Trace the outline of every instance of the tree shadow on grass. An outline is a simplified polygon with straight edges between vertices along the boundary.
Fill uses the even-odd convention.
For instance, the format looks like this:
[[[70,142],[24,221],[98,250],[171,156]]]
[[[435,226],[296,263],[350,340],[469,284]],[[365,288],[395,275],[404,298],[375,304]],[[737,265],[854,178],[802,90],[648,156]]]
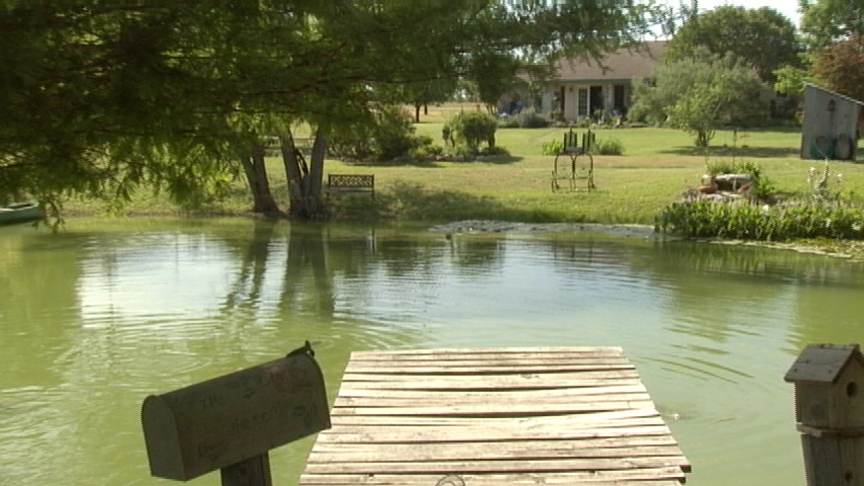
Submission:
[[[433,160],[411,159],[407,159],[403,160],[377,161],[374,160],[356,161],[345,162],[353,166],[362,167],[406,167],[429,168],[442,168],[443,166],[439,161]]]
[[[482,156],[470,161],[451,159],[432,160],[424,159],[397,159],[389,161],[363,161],[351,162],[351,165],[362,167],[407,167],[430,168],[443,168],[445,163],[480,163],[504,165],[518,162],[523,160],[523,157],[510,155],[498,155],[494,156]]]
[[[748,146],[731,148],[727,146],[709,147],[708,148],[692,146],[678,146],[659,151],[659,153],[666,154],[692,156],[705,156],[706,154],[711,157],[760,158],[787,158],[791,157],[798,158],[800,155],[800,148],[796,147],[756,147]]]
[[[430,190],[417,183],[400,181],[395,183],[387,193],[376,194],[374,198],[366,196],[345,196],[330,201],[330,208],[335,219],[364,221],[375,220],[440,221],[444,218],[453,221],[472,219],[535,222],[551,222],[560,220],[560,216],[547,212],[504,206],[493,198],[449,190]],[[581,218],[572,219],[578,222]]]

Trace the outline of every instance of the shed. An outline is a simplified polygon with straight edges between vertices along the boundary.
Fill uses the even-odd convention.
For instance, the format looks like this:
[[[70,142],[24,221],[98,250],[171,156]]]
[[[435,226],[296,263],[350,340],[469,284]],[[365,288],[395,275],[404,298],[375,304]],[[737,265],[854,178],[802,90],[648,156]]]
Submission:
[[[820,159],[855,160],[859,133],[859,123],[864,112],[863,102],[809,83],[805,85],[804,98],[804,118],[802,130],[801,159]]]
[[[864,427],[864,381],[864,361],[858,345],[811,344],[805,348],[785,375],[785,381],[795,383],[795,397],[796,419],[800,424],[811,427],[835,430]]]

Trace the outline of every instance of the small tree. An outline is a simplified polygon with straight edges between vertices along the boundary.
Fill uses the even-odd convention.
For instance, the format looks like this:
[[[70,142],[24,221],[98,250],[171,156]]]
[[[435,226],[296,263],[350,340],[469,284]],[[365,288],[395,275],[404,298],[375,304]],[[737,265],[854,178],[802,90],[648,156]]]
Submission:
[[[642,118],[655,123],[666,123],[685,130],[695,135],[695,144],[701,147],[708,146],[717,128],[731,125],[746,126],[767,113],[764,101],[760,100],[760,94],[768,89],[755,71],[730,55],[721,58],[703,52],[699,58],[692,58],[664,63],[654,69],[655,83],[636,82],[634,89],[634,104],[630,112],[631,118]]]

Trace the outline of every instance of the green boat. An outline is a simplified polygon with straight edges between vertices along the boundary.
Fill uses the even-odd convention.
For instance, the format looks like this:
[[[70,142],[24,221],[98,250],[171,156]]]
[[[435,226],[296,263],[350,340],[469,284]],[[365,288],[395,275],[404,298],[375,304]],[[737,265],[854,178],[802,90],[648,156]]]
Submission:
[[[37,220],[43,217],[42,211],[37,202],[22,202],[4,206],[0,206],[0,225],[25,222]]]

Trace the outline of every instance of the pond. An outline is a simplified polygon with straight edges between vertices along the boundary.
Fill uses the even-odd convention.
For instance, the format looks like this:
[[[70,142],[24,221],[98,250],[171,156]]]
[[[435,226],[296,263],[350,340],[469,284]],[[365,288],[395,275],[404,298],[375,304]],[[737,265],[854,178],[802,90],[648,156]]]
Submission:
[[[59,235],[21,225],[0,228],[0,358],[0,484],[137,485],[166,483],[149,476],[139,416],[143,398],[276,358],[307,340],[313,341],[332,399],[351,351],[448,347],[571,346],[620,346],[631,359],[694,469],[687,483],[696,486],[771,484],[804,485],[804,474],[793,409],[793,387],[782,378],[802,348],[814,342],[858,343],[864,338],[864,265],[835,258],[784,251],[570,231],[550,233],[438,233],[416,225],[360,225],[277,223],[240,219],[149,219],[72,219]],[[295,484],[312,442],[308,438],[270,453],[275,485]],[[218,473],[193,480],[190,484],[219,484]]]

